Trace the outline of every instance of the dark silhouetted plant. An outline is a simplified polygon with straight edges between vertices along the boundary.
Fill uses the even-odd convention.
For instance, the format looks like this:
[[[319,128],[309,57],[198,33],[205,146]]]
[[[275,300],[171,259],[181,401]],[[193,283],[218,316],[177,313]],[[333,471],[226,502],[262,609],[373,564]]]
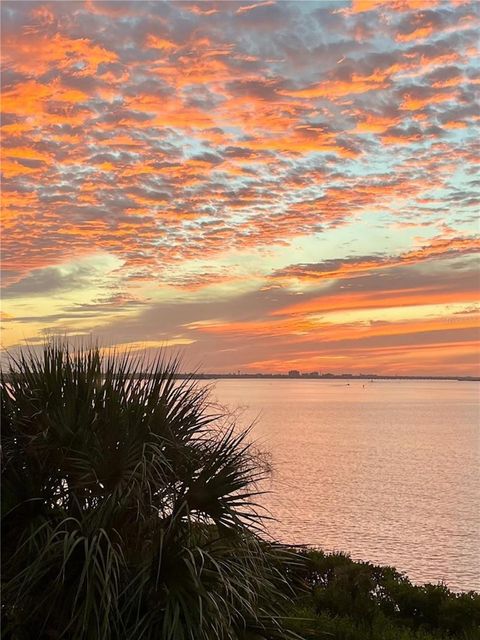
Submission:
[[[263,474],[244,432],[239,432],[220,415],[214,414],[206,391],[191,380],[177,380],[178,363],[159,356],[147,377],[141,375],[143,361],[117,354],[103,355],[97,348],[73,350],[62,344],[49,344],[39,356],[27,350],[11,361],[1,380],[2,453],[3,637],[18,639],[128,639],[201,640],[274,637],[284,635],[278,614],[286,589],[275,548],[261,541],[262,521],[255,503],[256,484]]]

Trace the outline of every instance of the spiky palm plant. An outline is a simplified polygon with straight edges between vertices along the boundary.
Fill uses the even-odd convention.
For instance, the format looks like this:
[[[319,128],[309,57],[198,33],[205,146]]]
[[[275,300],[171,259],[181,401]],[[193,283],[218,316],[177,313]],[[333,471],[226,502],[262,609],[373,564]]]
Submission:
[[[255,505],[256,485],[262,474],[245,435],[213,413],[206,390],[191,380],[177,380],[178,363],[159,356],[147,377],[140,375],[143,362],[115,354],[103,356],[97,348],[73,350],[62,344],[49,344],[39,357],[27,350],[9,364],[8,371],[2,374],[2,433],[3,637],[18,639],[122,639],[209,640],[252,637],[267,638],[283,634],[277,614],[284,586],[276,561],[276,550],[258,535],[262,522]]]

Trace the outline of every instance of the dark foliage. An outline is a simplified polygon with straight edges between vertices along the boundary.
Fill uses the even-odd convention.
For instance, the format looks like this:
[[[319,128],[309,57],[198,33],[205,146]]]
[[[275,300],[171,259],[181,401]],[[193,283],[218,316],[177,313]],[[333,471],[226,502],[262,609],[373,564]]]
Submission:
[[[343,553],[326,554],[321,551],[307,551],[299,553],[304,564],[289,565],[287,572],[289,579],[297,594],[292,615],[306,620],[292,621],[292,627],[305,638],[315,638],[328,637],[328,632],[335,638],[346,640],[369,639],[373,640],[447,638],[480,639],[480,594],[473,592],[456,594],[443,585],[431,585],[415,586],[407,578],[392,567],[377,566],[366,562],[355,562]]]
[[[18,640],[67,638],[89,640],[127,639],[204,640],[230,638],[271,638],[284,635],[278,614],[285,599],[285,581],[278,569],[278,550],[263,542],[260,535],[262,522],[255,505],[256,483],[263,475],[246,437],[213,411],[206,390],[196,386],[192,380],[176,380],[177,363],[159,357],[148,380],[139,375],[144,363],[116,354],[103,358],[98,348],[74,352],[64,345],[48,345],[40,356],[25,351],[2,376],[2,435],[3,637]]]

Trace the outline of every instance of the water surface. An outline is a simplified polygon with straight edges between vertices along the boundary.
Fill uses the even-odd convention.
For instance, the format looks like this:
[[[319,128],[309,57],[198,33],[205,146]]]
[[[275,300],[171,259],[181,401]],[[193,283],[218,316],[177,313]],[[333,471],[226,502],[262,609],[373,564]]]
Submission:
[[[262,448],[270,452],[274,471],[267,487],[273,492],[263,498],[263,503],[277,519],[269,530],[277,539],[294,544],[308,544],[350,552],[354,558],[395,566],[417,582],[444,581],[455,590],[480,589],[480,416],[478,400],[479,384],[475,382],[438,381],[401,381],[283,380],[240,380],[217,380],[212,394],[218,401],[232,409],[241,408],[241,423],[246,424],[257,418],[252,435]]]

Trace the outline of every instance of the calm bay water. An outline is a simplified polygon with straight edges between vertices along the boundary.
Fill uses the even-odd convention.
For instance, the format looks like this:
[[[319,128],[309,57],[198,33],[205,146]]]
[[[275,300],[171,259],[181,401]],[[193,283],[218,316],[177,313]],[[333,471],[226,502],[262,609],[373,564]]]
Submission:
[[[260,448],[270,453],[273,473],[266,487],[272,492],[261,500],[277,520],[269,528],[275,538],[292,544],[306,544],[350,552],[352,557],[395,566],[416,582],[444,581],[454,590],[480,589],[480,434],[479,383],[473,382],[437,381],[385,381],[288,380],[220,380],[215,383],[212,396],[231,409],[240,409],[240,421],[244,426],[256,419],[252,435]]]

